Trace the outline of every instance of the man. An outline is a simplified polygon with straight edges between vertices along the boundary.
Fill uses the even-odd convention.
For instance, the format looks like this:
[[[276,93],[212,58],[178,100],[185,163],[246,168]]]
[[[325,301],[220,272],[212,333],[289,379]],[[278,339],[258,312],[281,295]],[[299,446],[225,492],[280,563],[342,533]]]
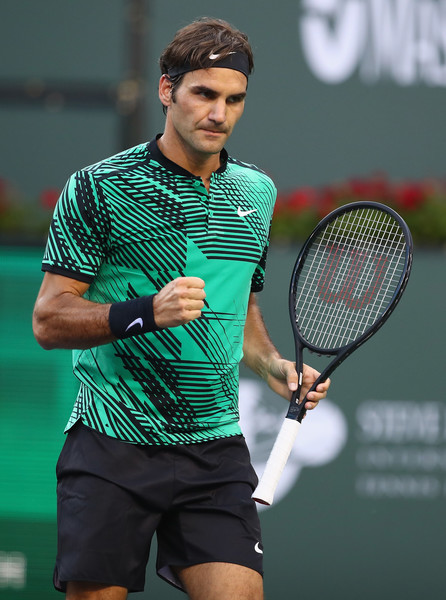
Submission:
[[[253,66],[252,52],[246,36],[221,20],[202,19],[180,30],[161,56],[160,99],[166,114],[165,132],[155,139],[78,172],[70,178],[55,211],[42,268],[46,271],[34,311],[34,335],[44,348],[70,348],[74,350],[74,372],[81,382],[79,394],[67,428],[67,439],[58,462],[58,554],[53,582],[71,600],[126,599],[128,591],[142,591],[151,538],[156,530],[158,541],[157,573],[186,592],[192,600],[262,599],[262,555],[259,521],[251,494],[257,482],[238,423],[238,365],[241,358],[279,394],[288,399],[298,383],[294,363],[281,358],[266,332],[254,294],[262,288],[275,189],[269,178],[255,167],[230,159],[223,147],[243,112],[249,75]],[[313,409],[328,390],[328,381],[308,396],[307,409]],[[303,389],[307,391],[318,373],[306,366]]]

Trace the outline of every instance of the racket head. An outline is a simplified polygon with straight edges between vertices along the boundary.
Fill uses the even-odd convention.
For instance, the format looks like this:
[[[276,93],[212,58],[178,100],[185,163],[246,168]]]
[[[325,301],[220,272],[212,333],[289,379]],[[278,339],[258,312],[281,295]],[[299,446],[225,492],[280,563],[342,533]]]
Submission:
[[[372,201],[350,203],[338,208],[321,220],[304,244],[298,256],[291,276],[289,299],[289,310],[297,349],[303,346],[320,355],[339,355],[343,359],[373,335],[383,324],[394,310],[407,284],[412,266],[413,246],[411,233],[406,223],[398,213],[386,205]],[[332,365],[331,372],[338,366],[340,361]],[[326,379],[330,373],[324,373]]]

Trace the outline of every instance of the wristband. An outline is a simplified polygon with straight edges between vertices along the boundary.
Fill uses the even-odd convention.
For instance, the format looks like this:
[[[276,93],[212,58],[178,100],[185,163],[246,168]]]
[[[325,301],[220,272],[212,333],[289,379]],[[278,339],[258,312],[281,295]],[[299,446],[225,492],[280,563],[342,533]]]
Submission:
[[[157,331],[160,329],[155,323],[153,307],[153,301],[154,295],[149,295],[121,302],[113,303],[110,308],[109,315],[109,322],[110,330],[116,338],[122,339],[153,331]]]

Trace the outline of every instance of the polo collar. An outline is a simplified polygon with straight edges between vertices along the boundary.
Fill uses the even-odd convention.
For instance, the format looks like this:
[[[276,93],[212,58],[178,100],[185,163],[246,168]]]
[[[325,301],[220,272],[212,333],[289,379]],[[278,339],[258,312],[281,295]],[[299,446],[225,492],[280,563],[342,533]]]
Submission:
[[[148,145],[148,150],[151,158],[152,158],[168,170],[175,174],[194,178],[198,177],[169,159],[162,153],[158,146],[157,141],[163,134],[158,134],[155,138],[150,141]],[[220,153],[220,166],[214,173],[220,174],[225,172],[227,166],[228,156],[227,151],[223,148]]]

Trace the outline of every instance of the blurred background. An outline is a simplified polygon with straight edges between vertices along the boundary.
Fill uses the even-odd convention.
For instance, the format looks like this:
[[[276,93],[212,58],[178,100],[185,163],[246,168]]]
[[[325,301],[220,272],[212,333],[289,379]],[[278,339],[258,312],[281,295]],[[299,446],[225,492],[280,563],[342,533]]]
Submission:
[[[414,269],[405,296],[387,325],[335,373],[328,400],[305,420],[304,434],[290,459],[275,506],[261,512],[264,533],[266,597],[364,598],[443,599],[444,593],[443,549],[446,490],[446,378],[444,369],[446,225],[446,4],[445,0],[277,0],[273,3],[161,0],[1,0],[0,31],[0,599],[14,600],[58,598],[50,583],[56,546],[54,468],[76,392],[69,352],[40,350],[31,333],[31,311],[41,280],[40,263],[53,207],[66,180],[75,170],[151,138],[163,129],[164,118],[157,95],[158,56],[180,27],[203,15],[225,18],[249,35],[256,59],[244,115],[227,147],[232,156],[260,167],[272,176],[279,190],[265,289],[259,299],[272,336],[282,354],[293,357],[293,341],[286,310],[289,277],[301,241],[323,215],[342,203],[369,198],[393,206],[407,220],[415,241]],[[285,405],[242,368],[241,397],[242,421],[256,467],[261,471],[285,412]],[[133,598],[180,598],[182,594],[159,581],[154,572],[154,542],[145,591]],[[322,359],[312,356],[308,361],[318,367]]]

